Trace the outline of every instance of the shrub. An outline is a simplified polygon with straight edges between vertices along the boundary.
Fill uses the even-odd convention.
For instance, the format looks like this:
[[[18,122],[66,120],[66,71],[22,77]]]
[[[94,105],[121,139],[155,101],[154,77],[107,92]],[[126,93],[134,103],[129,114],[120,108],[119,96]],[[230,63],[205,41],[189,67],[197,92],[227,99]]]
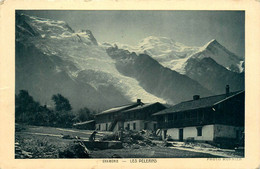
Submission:
[[[61,151],[59,151],[59,158],[89,158],[90,156],[88,152],[86,151],[89,151],[84,148],[86,147],[84,147],[78,143],[71,143],[65,150]]]

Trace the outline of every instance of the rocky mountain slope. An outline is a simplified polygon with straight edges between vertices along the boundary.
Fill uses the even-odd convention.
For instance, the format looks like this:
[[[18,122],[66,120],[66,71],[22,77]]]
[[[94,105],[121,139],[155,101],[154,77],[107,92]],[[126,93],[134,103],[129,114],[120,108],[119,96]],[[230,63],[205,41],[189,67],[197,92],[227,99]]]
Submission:
[[[187,62],[185,69],[186,75],[193,79],[197,81],[209,90],[215,93],[220,94],[225,92],[225,88],[222,87],[228,84],[229,84],[231,92],[232,91],[244,90],[244,72],[240,73],[233,72],[228,70],[222,66],[218,64],[215,60],[210,57],[206,57],[201,59],[197,58],[190,58]]]
[[[85,106],[95,109],[104,109],[109,107],[128,103],[140,98],[147,102],[152,102],[156,101],[165,102],[164,100],[149,93],[140,86],[138,81],[133,78],[125,76],[118,72],[115,66],[115,61],[109,57],[104,49],[98,45],[96,40],[90,30],[76,32],[69,27],[65,22],[18,14],[16,16],[16,92],[22,89],[26,89],[38,100],[42,103],[50,104],[50,99],[53,94],[60,93],[70,100],[74,108],[79,108]]]
[[[193,95],[198,94],[205,96],[209,95],[213,93],[203,87],[197,82],[184,75],[179,74],[179,73],[168,68],[164,67],[151,57],[147,54],[143,54],[137,55],[135,52],[131,53],[127,50],[119,49],[116,47],[111,47],[107,49],[107,53],[116,61],[116,66],[118,71],[127,76],[132,77],[139,81],[140,85],[147,91],[155,95],[165,99],[167,102],[172,104],[177,103],[183,100],[191,100]]]

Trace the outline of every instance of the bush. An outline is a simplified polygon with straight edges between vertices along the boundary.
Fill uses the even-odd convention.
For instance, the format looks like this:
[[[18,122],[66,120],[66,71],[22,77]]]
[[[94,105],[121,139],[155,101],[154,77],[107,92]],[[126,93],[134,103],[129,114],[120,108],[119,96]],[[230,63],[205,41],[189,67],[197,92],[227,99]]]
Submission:
[[[78,143],[72,143],[63,151],[59,151],[59,158],[90,158],[90,156],[86,149]]]
[[[56,149],[60,148],[56,146],[52,144],[51,144],[47,138],[41,139],[27,138],[25,139],[19,136],[16,136],[15,157],[16,158],[57,158],[58,154],[58,150]]]
[[[133,140],[144,140],[145,139],[141,134],[137,133],[138,134],[132,134],[131,137]]]
[[[194,137],[189,137],[184,141],[187,143],[194,142],[195,141]]]

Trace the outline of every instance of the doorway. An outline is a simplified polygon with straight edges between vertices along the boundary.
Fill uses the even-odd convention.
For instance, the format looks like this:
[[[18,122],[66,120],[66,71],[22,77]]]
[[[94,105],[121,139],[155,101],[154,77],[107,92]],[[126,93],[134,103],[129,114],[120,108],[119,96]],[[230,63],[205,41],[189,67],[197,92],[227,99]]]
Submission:
[[[179,141],[183,141],[183,129],[179,129]]]
[[[163,139],[166,139],[167,137],[167,130],[163,130]]]

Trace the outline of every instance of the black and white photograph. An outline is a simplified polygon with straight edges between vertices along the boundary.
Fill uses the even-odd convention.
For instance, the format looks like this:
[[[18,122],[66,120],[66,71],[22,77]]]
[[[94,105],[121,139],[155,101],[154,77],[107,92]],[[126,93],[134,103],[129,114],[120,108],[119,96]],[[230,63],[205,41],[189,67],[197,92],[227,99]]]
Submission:
[[[15,125],[14,159],[83,159],[131,159],[132,164],[137,160],[146,160],[150,163],[155,163],[158,158],[245,158],[245,66],[245,10],[83,10],[16,10],[15,12]]]

